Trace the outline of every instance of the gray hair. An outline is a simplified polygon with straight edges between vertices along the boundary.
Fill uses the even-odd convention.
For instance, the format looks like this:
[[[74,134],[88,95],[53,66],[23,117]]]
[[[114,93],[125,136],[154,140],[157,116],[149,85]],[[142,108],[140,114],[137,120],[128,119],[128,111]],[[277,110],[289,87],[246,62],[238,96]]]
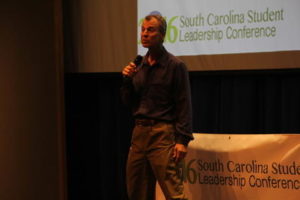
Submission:
[[[157,14],[150,14],[146,16],[145,19],[145,20],[149,21],[153,18],[155,18],[159,23],[159,32],[164,36],[165,36],[167,28],[167,24],[166,21],[161,15]]]

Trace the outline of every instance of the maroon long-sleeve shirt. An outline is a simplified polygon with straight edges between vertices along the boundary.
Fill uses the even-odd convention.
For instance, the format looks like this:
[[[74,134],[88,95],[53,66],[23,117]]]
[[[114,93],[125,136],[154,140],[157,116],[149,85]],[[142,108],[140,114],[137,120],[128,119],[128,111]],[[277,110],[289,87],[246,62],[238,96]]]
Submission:
[[[174,124],[176,132],[176,142],[187,145],[189,141],[193,139],[192,132],[192,114],[190,88],[188,73],[187,69],[184,63],[164,49],[162,54],[158,61],[154,65],[150,66],[147,62],[147,53],[142,62],[138,67],[138,71],[133,78],[125,78],[121,90],[122,99],[124,103],[132,107],[134,118],[144,118],[170,122]]]

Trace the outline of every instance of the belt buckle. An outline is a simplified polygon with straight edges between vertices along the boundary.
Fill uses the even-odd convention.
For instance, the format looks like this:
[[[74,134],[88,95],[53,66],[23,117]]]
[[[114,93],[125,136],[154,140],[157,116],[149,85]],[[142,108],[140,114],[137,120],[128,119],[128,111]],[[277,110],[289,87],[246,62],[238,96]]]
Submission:
[[[136,125],[145,126],[151,126],[155,124],[155,120],[149,119],[136,119]]]

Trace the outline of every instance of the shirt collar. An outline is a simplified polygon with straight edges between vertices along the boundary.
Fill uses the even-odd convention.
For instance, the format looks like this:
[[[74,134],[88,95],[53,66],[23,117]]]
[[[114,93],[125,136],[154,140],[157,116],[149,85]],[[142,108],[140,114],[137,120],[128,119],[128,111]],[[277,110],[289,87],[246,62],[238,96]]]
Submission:
[[[166,49],[164,48],[166,47],[163,47],[162,52],[162,54],[160,58],[158,59],[156,64],[154,65],[160,65],[166,61],[168,57],[168,53]],[[149,52],[149,50],[144,57],[142,62],[143,64],[144,66],[144,64],[149,65],[147,59],[148,61]]]

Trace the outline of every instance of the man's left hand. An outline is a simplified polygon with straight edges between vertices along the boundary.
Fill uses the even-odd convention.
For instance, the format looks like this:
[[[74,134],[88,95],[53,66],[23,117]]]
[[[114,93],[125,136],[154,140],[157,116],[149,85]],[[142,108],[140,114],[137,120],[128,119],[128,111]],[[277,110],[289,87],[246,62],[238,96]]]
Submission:
[[[174,161],[177,163],[179,162],[186,156],[187,152],[187,146],[183,145],[184,144],[179,144],[177,143],[174,148],[172,158],[173,156]]]

